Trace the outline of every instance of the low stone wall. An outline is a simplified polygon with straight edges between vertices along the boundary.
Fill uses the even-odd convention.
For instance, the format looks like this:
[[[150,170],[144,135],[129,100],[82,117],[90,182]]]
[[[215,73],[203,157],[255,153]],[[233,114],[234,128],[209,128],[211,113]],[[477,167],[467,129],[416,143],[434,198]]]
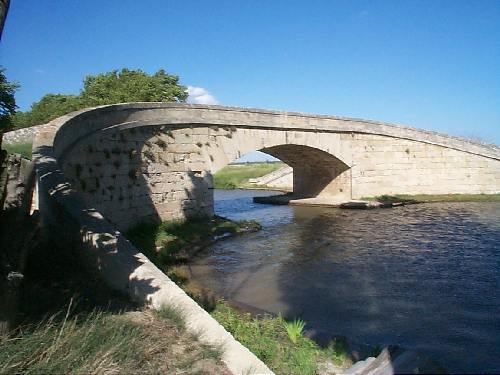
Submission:
[[[96,268],[110,286],[130,296],[131,300],[157,308],[166,305],[177,307],[184,314],[188,331],[200,334],[200,339],[209,344],[222,345],[224,351],[222,359],[234,374],[272,374],[271,370],[246,348],[242,345],[203,309],[163,273],[136,248],[111,224],[96,210],[87,206],[78,192],[74,190],[60,169],[53,146],[55,136],[60,124],[56,120],[36,136],[33,147],[33,157],[36,167],[36,172],[39,189],[39,204],[43,228],[48,233],[58,233],[58,240],[70,245],[81,244],[84,256],[91,265]]]
[[[6,133],[4,133],[3,138],[3,143],[7,144],[26,143],[31,143],[36,135],[44,130],[44,125],[38,125],[36,126],[28,127],[10,131]]]

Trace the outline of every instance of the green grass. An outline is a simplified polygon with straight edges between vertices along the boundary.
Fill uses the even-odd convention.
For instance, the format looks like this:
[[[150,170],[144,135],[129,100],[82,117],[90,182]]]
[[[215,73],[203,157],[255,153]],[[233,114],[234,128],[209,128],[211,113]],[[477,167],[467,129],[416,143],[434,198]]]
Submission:
[[[387,202],[436,202],[500,202],[500,194],[437,194],[433,195],[423,194],[413,195],[402,194],[398,195],[385,195],[373,197],[365,197],[360,199],[365,200]]]
[[[32,143],[23,143],[7,144],[3,143],[2,146],[9,154],[17,153],[29,159],[31,159],[32,155]]]
[[[230,189],[247,187],[249,186],[248,181],[251,178],[258,178],[274,171],[284,166],[284,163],[278,162],[276,163],[254,163],[242,165],[231,165],[224,168],[214,175],[214,187],[217,188]]]
[[[303,335],[303,331],[305,327],[305,323],[303,320],[299,319],[294,319],[296,320],[290,322],[284,321],[284,327],[292,343],[297,344],[299,340]]]
[[[340,366],[345,366],[349,364],[348,356],[344,348],[333,340],[327,348],[321,348],[313,341],[302,336],[296,344],[292,343],[285,328],[285,322],[281,316],[275,317],[267,315],[255,319],[250,314],[237,312],[229,306],[224,301],[220,301],[211,315],[223,325],[233,336],[250,350],[273,370],[278,374],[317,374],[317,363],[329,360]]]

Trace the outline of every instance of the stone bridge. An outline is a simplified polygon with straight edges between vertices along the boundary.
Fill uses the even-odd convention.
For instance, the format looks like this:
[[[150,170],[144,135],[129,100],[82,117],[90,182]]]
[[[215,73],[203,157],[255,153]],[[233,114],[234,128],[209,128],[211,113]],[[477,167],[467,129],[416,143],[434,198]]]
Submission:
[[[294,196],[301,198],[316,198],[324,202],[336,203],[368,196],[391,194],[500,193],[500,149],[428,131],[365,120],[274,111],[216,106],[163,103],[130,103],[107,106],[76,112],[52,121],[36,138],[33,148],[41,187],[48,175],[40,166],[51,161],[57,161],[57,170],[71,186],[79,192],[86,206],[95,208],[119,229],[124,230],[144,220],[163,220],[213,215],[213,174],[231,162],[250,152],[259,150],[278,158],[293,168]]]

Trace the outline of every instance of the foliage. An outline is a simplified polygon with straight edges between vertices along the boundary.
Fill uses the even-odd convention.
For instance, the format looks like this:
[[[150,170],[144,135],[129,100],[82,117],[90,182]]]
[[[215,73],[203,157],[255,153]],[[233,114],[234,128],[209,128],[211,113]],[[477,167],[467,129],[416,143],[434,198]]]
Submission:
[[[334,343],[323,350],[310,339],[304,338],[296,343],[292,344],[285,329],[283,318],[266,315],[256,318],[247,313],[238,313],[225,302],[220,300],[215,310],[211,314],[217,320],[239,341],[248,348],[274,371],[280,374],[316,374],[318,362],[330,360],[339,365],[348,365],[348,358],[344,348],[340,347]]]
[[[135,70],[123,69],[120,71],[116,70],[94,76],[87,76],[84,81],[84,88],[80,95],[87,106],[94,106],[108,104],[130,102],[185,102],[188,95],[185,87],[180,85],[178,76],[167,74],[165,70],[161,69],[151,76],[140,70]]]
[[[28,159],[31,159],[32,155],[32,143],[21,143],[9,144],[3,143],[2,146],[9,154],[20,154]]]
[[[141,70],[122,69],[85,77],[80,95],[47,94],[38,101],[32,104],[30,111],[16,113],[13,119],[13,125],[17,128],[27,127],[42,124],[67,113],[93,106],[129,102],[185,102],[188,96],[186,87],[180,85],[178,76],[168,74],[165,70],[161,69],[154,74],[150,75]]]
[[[45,123],[53,119],[68,113],[84,108],[85,104],[79,96],[59,94],[47,94],[39,101],[33,104],[30,111],[24,112],[18,112],[13,118],[13,125],[17,128],[22,128]]]
[[[284,321],[283,324],[289,337],[292,342],[292,343],[297,344],[300,338],[302,337],[304,328],[305,328],[305,322],[300,319],[296,319],[290,322]]]
[[[15,82],[9,82],[6,77],[4,73],[5,69],[0,68],[0,131],[3,131],[9,127],[10,127],[12,121],[12,117],[15,113],[17,108],[15,99],[14,95],[16,91],[20,86]]]
[[[248,187],[248,180],[251,178],[258,178],[274,171],[284,166],[280,161],[276,163],[254,163],[243,165],[230,165],[217,172],[214,176],[214,187],[216,188],[231,189],[244,187]]]

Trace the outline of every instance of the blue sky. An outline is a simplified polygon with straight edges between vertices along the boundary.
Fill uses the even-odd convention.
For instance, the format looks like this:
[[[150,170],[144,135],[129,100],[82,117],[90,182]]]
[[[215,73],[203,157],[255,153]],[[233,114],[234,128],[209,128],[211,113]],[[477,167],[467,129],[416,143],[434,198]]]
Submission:
[[[24,110],[46,93],[78,93],[84,76],[123,67],[140,68],[150,73],[162,68],[181,77],[181,83],[194,87],[191,100],[235,106],[265,108],[364,118],[396,123],[467,137],[476,137],[500,145],[500,0],[352,1],[262,1],[229,1],[43,0],[13,0],[0,46],[0,64],[5,66],[8,79],[17,81],[23,86],[16,96],[20,109]]]

